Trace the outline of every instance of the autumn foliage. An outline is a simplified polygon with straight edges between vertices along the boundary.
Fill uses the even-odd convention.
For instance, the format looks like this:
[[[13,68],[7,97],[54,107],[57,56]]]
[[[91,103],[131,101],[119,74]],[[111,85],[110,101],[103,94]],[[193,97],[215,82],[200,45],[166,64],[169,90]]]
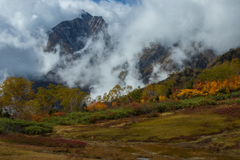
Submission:
[[[34,92],[32,88],[32,82],[29,81],[23,78],[10,77],[4,81],[3,84],[0,85],[0,108],[3,109],[4,109],[15,118],[29,117],[29,113],[30,115],[33,111],[31,106],[29,106],[28,102],[32,99],[34,98]]]
[[[101,111],[107,109],[107,105],[102,102],[98,101],[95,103],[90,104],[87,108],[86,106],[85,109],[87,111],[93,112],[94,111]]]
[[[53,108],[57,110],[61,109],[65,112],[69,112],[80,111],[83,104],[84,99],[87,94],[83,92],[76,88],[71,89],[63,86],[50,84],[47,88],[41,88],[43,87],[38,88],[37,94],[33,91],[32,86],[33,82],[29,81],[26,79],[19,77],[20,78],[14,77],[8,77],[0,86],[0,116],[3,114],[8,115],[8,117],[17,118],[28,120],[42,121],[44,118],[48,117],[48,114]],[[55,116],[62,115],[63,112],[58,112]]]
[[[180,98],[187,98],[199,96],[200,96],[219,95],[225,93],[229,93],[235,91],[240,90],[240,75],[236,76],[234,76],[228,79],[222,80],[224,81],[218,80],[201,82],[197,82],[193,89],[182,89],[175,93],[175,97]]]

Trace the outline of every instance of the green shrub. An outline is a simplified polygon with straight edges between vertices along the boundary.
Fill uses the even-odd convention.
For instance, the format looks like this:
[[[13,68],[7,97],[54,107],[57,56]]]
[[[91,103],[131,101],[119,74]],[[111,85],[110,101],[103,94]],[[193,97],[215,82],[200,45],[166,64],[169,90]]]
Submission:
[[[218,105],[225,104],[229,104],[240,103],[240,99],[234,99],[236,100],[230,99],[226,100],[217,102]]]
[[[129,108],[120,108],[116,109],[108,109],[104,111],[88,112],[75,112],[67,114],[63,116],[58,116],[47,118],[43,122],[52,123],[56,125],[65,125],[84,124],[89,124],[94,123],[98,120],[102,120],[106,119],[110,120],[122,118],[131,116],[136,114],[134,110]]]
[[[3,110],[4,109],[0,108],[0,117],[3,117]]]
[[[44,122],[56,124],[54,125],[72,125],[81,123],[82,124],[88,124],[90,123],[89,120],[91,114],[92,114],[94,113],[86,112],[72,112],[74,113],[69,113],[63,116],[56,116],[48,118],[45,119]]]
[[[39,134],[40,134],[52,132],[53,126],[54,125],[42,122],[33,122],[21,120],[15,120],[4,118],[0,118],[0,134],[18,133],[28,134],[32,134],[29,131],[34,128],[34,127],[40,129],[41,127],[41,130],[36,133]]]
[[[4,134],[4,126],[0,126],[0,134]]]
[[[207,97],[211,99],[212,99],[216,101],[225,100],[231,98],[231,94],[219,94],[221,95],[211,96]]]
[[[238,92],[233,92],[230,94],[230,98],[236,98],[240,97],[240,91],[236,91]]]
[[[237,99],[233,102],[237,103],[240,103],[240,99]]]
[[[96,112],[92,114],[89,116],[90,122],[91,123],[93,123],[97,121],[98,120],[102,120],[106,119],[111,120],[118,119],[131,116],[132,115],[134,115],[134,111],[131,109],[124,108],[120,108],[118,109],[109,109],[105,111]]]
[[[216,101],[225,100],[235,98],[240,97],[240,91],[236,91],[238,92],[233,92],[224,94],[220,94],[215,96],[209,96],[208,98],[212,99]]]
[[[163,102],[159,103],[156,103],[154,104],[154,108],[156,111],[161,113],[166,112],[171,110],[171,106],[169,102]]]
[[[27,126],[29,127],[25,127],[25,133],[31,135],[35,135],[39,134],[44,133],[48,130],[40,126]]]
[[[114,119],[125,118],[123,117],[128,117],[134,114],[134,111],[130,109],[119,109],[115,111],[114,114]]]
[[[155,108],[155,104],[154,106],[155,103],[146,103],[142,105],[141,104],[139,110],[141,114],[148,114],[154,112]]]

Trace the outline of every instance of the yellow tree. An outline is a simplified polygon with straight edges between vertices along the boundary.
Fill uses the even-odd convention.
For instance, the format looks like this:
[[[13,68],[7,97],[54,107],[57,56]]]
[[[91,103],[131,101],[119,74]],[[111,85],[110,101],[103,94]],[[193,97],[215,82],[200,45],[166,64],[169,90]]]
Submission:
[[[150,84],[146,86],[143,91],[142,95],[143,97],[142,98],[146,100],[148,100],[152,98],[154,98],[158,96],[158,86],[156,85]]]
[[[110,101],[110,97],[109,94],[105,93],[104,94],[102,100],[102,101],[106,102]]]
[[[108,96],[109,96],[109,100],[112,101],[115,99],[117,99],[121,96],[122,90],[123,90],[119,84],[117,84],[111,91],[110,89]]]
[[[60,100],[62,100],[60,104],[61,105],[64,107],[64,111],[67,112],[79,111],[83,102],[84,99],[87,94],[83,92],[76,88],[71,89],[69,88],[62,88],[61,92],[60,94],[62,95],[62,99]]]
[[[129,94],[132,90],[133,89],[131,85],[127,85],[127,86],[122,88],[122,91],[124,95],[125,95]]]
[[[231,64],[230,68],[231,67],[233,73],[231,74],[235,75],[239,75],[240,73],[240,60],[238,58],[234,58],[233,60],[232,58]]]
[[[32,88],[32,86],[33,82],[29,82],[29,81],[23,78],[10,77],[4,81],[3,84],[0,85],[0,101],[1,107],[5,109],[12,117],[17,118],[21,118],[24,114],[25,113],[30,113],[34,111],[34,108],[28,105],[28,101],[34,98],[34,92]]]
[[[139,103],[141,99],[142,95],[142,91],[140,87],[139,85],[139,87],[128,93],[128,95],[130,98],[132,102],[138,102]]]
[[[39,108],[39,110],[44,111],[49,111],[52,107],[61,108],[61,106],[63,107],[65,112],[71,112],[79,110],[83,102],[83,100],[87,94],[83,92],[76,88],[70,89],[72,88],[65,87],[63,86],[50,84],[47,89],[42,88],[38,88],[38,94],[37,92],[36,97],[32,102],[32,104]]]
[[[60,104],[60,100],[61,96],[59,93],[62,93],[58,91],[60,91],[62,87],[58,85],[56,85],[50,84],[47,89],[40,87],[39,86],[38,91],[34,100],[30,101],[31,105],[35,106],[40,111],[46,111],[48,112],[54,105],[59,104]]]

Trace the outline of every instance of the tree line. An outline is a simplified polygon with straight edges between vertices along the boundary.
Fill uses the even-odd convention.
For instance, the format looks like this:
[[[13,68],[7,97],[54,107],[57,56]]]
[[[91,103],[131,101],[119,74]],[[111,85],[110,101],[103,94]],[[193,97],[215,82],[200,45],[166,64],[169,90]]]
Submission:
[[[84,107],[84,99],[88,94],[81,91],[77,88],[72,89],[64,86],[50,84],[47,88],[38,87],[36,94],[32,88],[33,82],[27,80],[21,77],[8,77],[0,86],[0,111],[1,115],[8,117],[26,119],[32,119],[34,115],[42,113],[50,113],[55,109],[60,109],[65,112],[72,112],[82,110]]]

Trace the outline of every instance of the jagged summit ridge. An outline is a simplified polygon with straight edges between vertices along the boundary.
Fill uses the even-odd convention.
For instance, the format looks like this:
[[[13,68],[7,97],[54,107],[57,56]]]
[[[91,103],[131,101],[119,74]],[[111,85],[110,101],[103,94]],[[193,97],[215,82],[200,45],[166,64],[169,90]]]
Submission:
[[[53,51],[58,44],[60,47],[60,54],[63,55],[67,54],[71,54],[82,49],[83,49],[87,42],[88,38],[92,37],[94,38],[99,32],[104,30],[107,26],[107,25],[104,20],[101,16],[93,16],[86,12],[84,12],[81,16],[69,21],[64,21],[60,23],[56,26],[52,28],[52,30],[49,34],[49,38],[48,43],[46,49],[46,51]]]

